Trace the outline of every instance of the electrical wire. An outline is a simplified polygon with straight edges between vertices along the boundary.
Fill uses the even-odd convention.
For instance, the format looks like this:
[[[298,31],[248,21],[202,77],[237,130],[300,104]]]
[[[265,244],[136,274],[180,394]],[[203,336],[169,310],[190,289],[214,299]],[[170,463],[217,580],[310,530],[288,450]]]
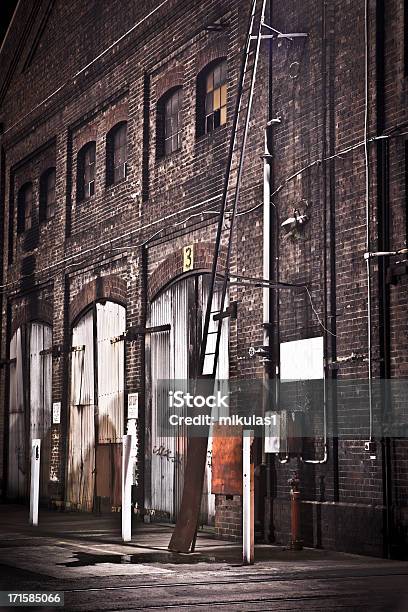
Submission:
[[[361,141],[325,158],[319,158],[301,168],[301,169],[290,175],[282,181],[278,187],[271,193],[271,198],[276,195],[289,183],[295,178],[311,168],[315,166],[319,166],[323,162],[332,160],[336,158],[340,158],[344,155],[364,146],[367,144],[374,142],[381,139],[389,139],[403,136],[407,133],[398,133],[400,134],[374,136],[368,139]],[[237,215],[241,216],[254,211],[263,206],[263,201],[257,205],[249,209],[237,212]]]
[[[334,333],[325,326],[314,304],[312,296],[309,287],[304,284],[299,284],[277,281],[270,281],[266,279],[231,274],[230,278],[236,278],[238,281],[233,281],[229,280],[229,284],[234,285],[252,285],[259,288],[266,287],[277,289],[302,289],[306,291],[310,304],[312,310],[317,320],[320,327],[327,333],[335,337],[337,335]]]
[[[53,97],[60,91],[73,81],[104,55],[118,44],[132,32],[167,3],[170,0],[163,0],[157,7],[153,9],[117,39],[86,65],[69,78],[59,87],[50,94],[16,122],[4,131],[5,134],[17,126],[39,108]]]
[[[184,213],[189,210],[193,210],[210,202],[220,198],[222,194],[217,194],[204,201],[193,205],[181,211],[177,211],[164,216],[149,223],[134,229],[89,248],[57,261],[31,274],[24,277],[25,279],[35,275],[43,273],[56,267],[61,266],[86,254],[92,253],[105,247],[106,246],[110,246],[119,240],[122,240],[151,227],[161,222],[166,221]],[[0,290],[3,290],[10,286],[19,282],[20,281],[12,281],[12,282],[1,285]],[[168,227],[167,226],[156,232],[156,235]],[[152,236],[147,239],[146,243],[152,239]],[[130,244],[128,248],[133,247]],[[145,243],[141,243],[141,246]]]

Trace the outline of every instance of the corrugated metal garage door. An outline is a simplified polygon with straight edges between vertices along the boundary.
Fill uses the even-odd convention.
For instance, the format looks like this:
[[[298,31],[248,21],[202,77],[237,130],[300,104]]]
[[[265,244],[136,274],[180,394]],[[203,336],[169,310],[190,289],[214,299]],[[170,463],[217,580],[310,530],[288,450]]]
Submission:
[[[23,383],[22,334],[22,330],[20,327],[14,334],[10,343],[10,384],[9,413],[9,442],[8,465],[8,497],[13,498],[19,498],[26,496],[26,486],[28,481],[25,430],[24,390]]]
[[[71,382],[69,428],[69,440],[67,501],[75,508],[86,511],[90,511],[95,508],[107,510],[121,505],[121,451],[124,417],[124,366],[125,352],[123,335],[126,329],[126,312],[124,307],[109,301],[97,303],[95,308],[84,315],[73,329],[71,363]],[[96,350],[96,369],[95,366],[95,346]]]
[[[82,317],[73,329],[72,336],[70,404],[69,410],[68,467],[67,500],[74,508],[91,511],[93,507],[94,487],[95,445],[95,429],[94,416],[95,412],[94,391],[94,354],[93,311],[91,310]]]
[[[98,443],[96,449],[96,493],[99,510],[109,510],[121,506],[122,439],[124,431],[124,373],[125,345],[123,335],[126,329],[126,309],[115,302],[96,303],[97,343],[97,373],[98,407],[97,425],[98,429]]]
[[[52,347],[52,331],[50,327],[39,323],[33,323],[30,327],[30,421],[30,440],[36,438],[41,439],[41,462],[40,493],[43,497],[47,496],[47,491],[50,469],[51,425],[52,399],[52,357],[50,353],[43,352]]]
[[[197,359],[199,350],[198,341],[202,325],[201,321],[208,296],[208,277],[191,277],[176,283],[160,294],[151,304],[149,326],[170,324],[170,331],[153,333],[150,342],[151,368],[151,397],[152,403],[151,426],[151,500],[147,499],[147,504],[155,511],[168,516],[169,520],[175,520],[180,507],[187,451],[187,440],[185,428],[179,427],[178,437],[157,434],[157,422],[165,423],[163,415],[168,403],[167,389],[157,388],[157,380],[186,380],[195,373],[190,372],[190,362]],[[213,523],[215,511],[214,497],[211,493],[211,440],[210,438],[201,512],[201,522],[208,524]],[[220,363],[217,371],[219,377],[228,378],[228,324],[224,324],[220,350]],[[214,295],[214,310],[218,310],[219,292]]]
[[[10,343],[10,387],[9,410],[9,443],[8,466],[8,497],[13,498],[19,498],[26,497],[28,493],[29,473],[29,452],[32,438],[40,438],[42,443],[41,455],[40,496],[47,497],[50,466],[51,407],[52,385],[52,356],[43,352],[52,347],[52,328],[42,323],[32,323],[26,326],[21,327],[16,331]],[[26,412],[26,401],[29,407]]]

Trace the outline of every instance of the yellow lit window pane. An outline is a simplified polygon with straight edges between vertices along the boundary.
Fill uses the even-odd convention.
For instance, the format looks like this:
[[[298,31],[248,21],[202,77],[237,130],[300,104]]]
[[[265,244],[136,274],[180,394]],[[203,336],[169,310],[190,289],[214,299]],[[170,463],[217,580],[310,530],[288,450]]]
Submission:
[[[226,106],[225,106],[221,108],[220,123],[220,125],[222,125],[226,123]]]
[[[221,88],[221,106],[225,106],[226,104],[226,98],[227,90],[226,85],[223,85]]]
[[[214,91],[214,110],[219,109],[221,105],[221,95],[220,88],[219,88]]]
[[[207,76],[206,87],[206,92],[209,92],[213,90],[213,72],[212,72]]]

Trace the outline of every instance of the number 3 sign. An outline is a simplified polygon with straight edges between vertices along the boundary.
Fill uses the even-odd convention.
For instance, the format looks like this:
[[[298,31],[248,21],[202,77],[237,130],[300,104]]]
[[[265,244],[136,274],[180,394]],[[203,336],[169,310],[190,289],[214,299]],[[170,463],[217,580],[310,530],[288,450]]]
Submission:
[[[192,270],[194,265],[194,254],[193,245],[190,245],[183,248],[183,272],[186,272]]]

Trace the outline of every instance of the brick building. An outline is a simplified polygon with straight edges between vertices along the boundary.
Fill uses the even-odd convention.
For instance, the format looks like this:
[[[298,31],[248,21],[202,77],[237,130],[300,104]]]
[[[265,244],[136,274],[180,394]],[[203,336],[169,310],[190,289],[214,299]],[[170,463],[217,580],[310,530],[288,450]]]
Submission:
[[[155,428],[158,406],[156,379],[193,377],[213,255],[215,233],[250,2],[169,0],[130,2],[37,0],[19,4],[1,50],[0,95],[1,146],[0,177],[2,266],[1,270],[0,473],[4,498],[27,498],[29,439],[42,437],[42,501],[67,509],[110,511],[120,507],[121,436],[137,429],[137,471],[133,497],[140,515],[175,520],[179,506],[186,449],[186,439],[161,438]],[[259,279],[263,274],[264,143],[266,130],[272,199],[272,235],[271,280],[292,284],[289,288],[271,291],[271,364],[273,377],[301,353],[307,361],[311,345],[319,347],[320,368],[326,381],[367,379],[369,356],[373,378],[403,379],[408,373],[407,328],[407,264],[403,255],[370,259],[370,297],[368,301],[366,251],[396,251],[407,245],[406,140],[407,38],[402,0],[267,2],[267,22],[282,32],[307,33],[307,37],[279,37],[263,39],[234,237],[231,273]],[[303,440],[303,448],[265,455],[257,443],[256,517],[260,535],[270,542],[287,543],[290,524],[288,479],[295,468],[299,474],[302,500],[302,534],[305,544],[378,555],[400,555],[406,551],[408,471],[405,439],[376,438],[366,451],[367,433]],[[230,284],[228,300],[237,302],[237,317],[225,323],[219,370],[221,378],[262,378],[265,367],[254,348],[263,345],[262,287]],[[221,537],[240,538],[241,496],[234,490],[212,493],[210,449],[202,505],[202,521],[212,523]],[[350,407],[341,398],[334,409],[340,430]],[[128,419],[128,394],[138,394],[138,419]],[[145,329],[165,325],[171,329],[148,334]],[[282,228],[285,218],[297,220]]]

